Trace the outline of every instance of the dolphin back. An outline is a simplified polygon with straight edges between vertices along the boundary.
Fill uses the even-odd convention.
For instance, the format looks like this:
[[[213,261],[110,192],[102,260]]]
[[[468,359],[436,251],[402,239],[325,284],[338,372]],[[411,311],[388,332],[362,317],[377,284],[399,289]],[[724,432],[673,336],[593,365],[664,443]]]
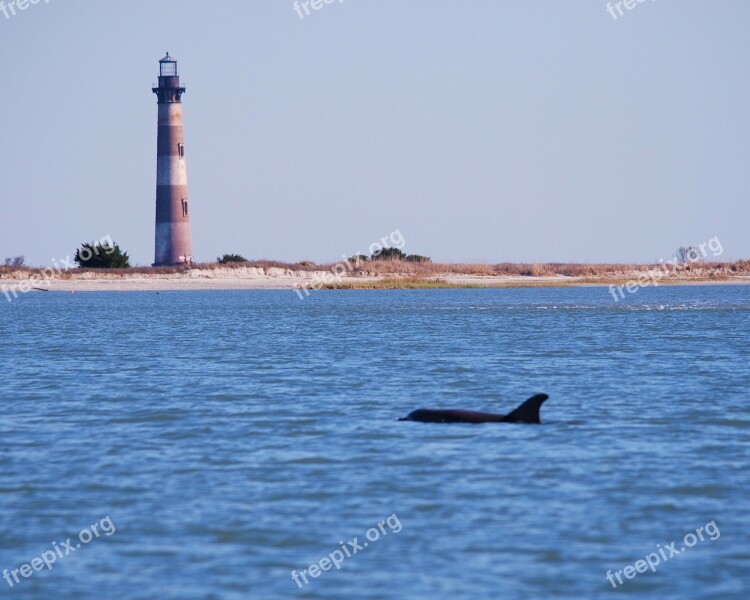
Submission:
[[[537,394],[527,400],[514,410],[503,418],[503,422],[536,424],[540,424],[540,406],[550,397],[546,394]]]
[[[546,394],[537,394],[527,400],[512,412],[506,415],[457,409],[428,409],[424,408],[413,411],[406,417],[398,419],[401,421],[411,421],[441,423],[475,423],[502,422],[532,424],[537,424],[541,423],[539,415],[541,404],[549,398]]]

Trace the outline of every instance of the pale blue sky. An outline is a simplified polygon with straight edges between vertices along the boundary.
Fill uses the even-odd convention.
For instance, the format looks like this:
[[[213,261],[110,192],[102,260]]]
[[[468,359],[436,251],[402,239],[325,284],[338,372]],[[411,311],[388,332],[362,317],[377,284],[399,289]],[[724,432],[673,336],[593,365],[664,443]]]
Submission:
[[[225,252],[239,252],[250,258],[329,261],[356,252],[398,228],[406,240],[406,251],[448,261],[648,261],[669,257],[678,246],[720,238],[727,259],[750,257],[750,125],[750,3],[745,0],[658,0],[641,4],[615,21],[602,0],[535,1],[461,0],[346,0],[329,5],[301,20],[288,0],[129,0],[45,0],[6,20],[0,12],[0,89],[2,93],[0,124],[0,258],[21,253],[38,266],[72,253],[80,242],[110,235],[141,265],[153,262],[157,102],[150,89],[165,50],[176,56],[187,91],[184,100],[194,253],[203,262]]]

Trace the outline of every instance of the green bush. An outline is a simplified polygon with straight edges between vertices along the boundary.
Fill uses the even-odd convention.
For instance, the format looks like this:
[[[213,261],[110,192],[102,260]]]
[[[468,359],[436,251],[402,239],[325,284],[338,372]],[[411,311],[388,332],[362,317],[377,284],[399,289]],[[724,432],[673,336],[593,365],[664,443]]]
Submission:
[[[387,247],[382,249],[381,251],[372,255],[371,260],[405,260],[406,256],[400,249]]]
[[[432,261],[429,257],[418,255],[408,255],[397,248],[392,248],[388,247],[372,255],[371,260],[394,260],[419,263],[427,263]]]
[[[83,243],[76,253],[74,259],[80,268],[106,268],[110,269],[129,268],[130,266],[128,253],[122,251],[116,243],[103,242]]]
[[[221,257],[217,257],[217,261],[221,264],[235,263],[250,262],[246,258],[241,255],[237,254],[225,254]]]

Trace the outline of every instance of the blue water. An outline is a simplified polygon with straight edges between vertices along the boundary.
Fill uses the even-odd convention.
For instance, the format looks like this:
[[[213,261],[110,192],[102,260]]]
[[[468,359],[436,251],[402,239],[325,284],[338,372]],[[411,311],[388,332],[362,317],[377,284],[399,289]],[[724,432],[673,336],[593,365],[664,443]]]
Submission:
[[[11,587],[0,579],[0,595],[11,598],[340,599],[428,598],[747,598],[750,591],[750,391],[750,286],[664,287],[643,289],[616,304],[605,288],[412,291],[317,291],[301,302],[293,292],[31,293],[0,306],[1,402],[0,455],[0,569],[14,570],[107,517],[109,530]],[[508,412],[536,391],[551,395],[542,409],[543,425],[443,425],[400,422],[396,419],[423,405]],[[704,540],[614,588],[606,577],[677,540],[713,521],[718,537]],[[360,546],[372,527],[370,544],[300,587],[291,579],[356,537]]]

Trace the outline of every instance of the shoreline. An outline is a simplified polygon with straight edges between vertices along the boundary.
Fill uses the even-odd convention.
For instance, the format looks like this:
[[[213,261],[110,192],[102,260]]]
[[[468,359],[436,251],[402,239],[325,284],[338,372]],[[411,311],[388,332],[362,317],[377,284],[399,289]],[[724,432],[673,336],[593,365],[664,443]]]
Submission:
[[[104,273],[71,271],[64,273],[64,277],[43,279],[34,277],[31,271],[12,277],[0,276],[0,300],[3,294],[18,295],[31,291],[84,292],[144,291],[259,290],[299,290],[305,296],[321,289],[489,289],[508,288],[601,287],[626,285],[637,280],[640,273],[576,276],[550,275],[481,275],[470,273],[436,273],[429,276],[399,273],[367,274],[348,274],[335,280],[328,271],[296,271],[272,268],[267,270],[255,269],[192,269],[177,273]],[[648,286],[701,285],[750,285],[750,274],[731,275],[679,273],[666,276],[655,283],[649,280]]]

